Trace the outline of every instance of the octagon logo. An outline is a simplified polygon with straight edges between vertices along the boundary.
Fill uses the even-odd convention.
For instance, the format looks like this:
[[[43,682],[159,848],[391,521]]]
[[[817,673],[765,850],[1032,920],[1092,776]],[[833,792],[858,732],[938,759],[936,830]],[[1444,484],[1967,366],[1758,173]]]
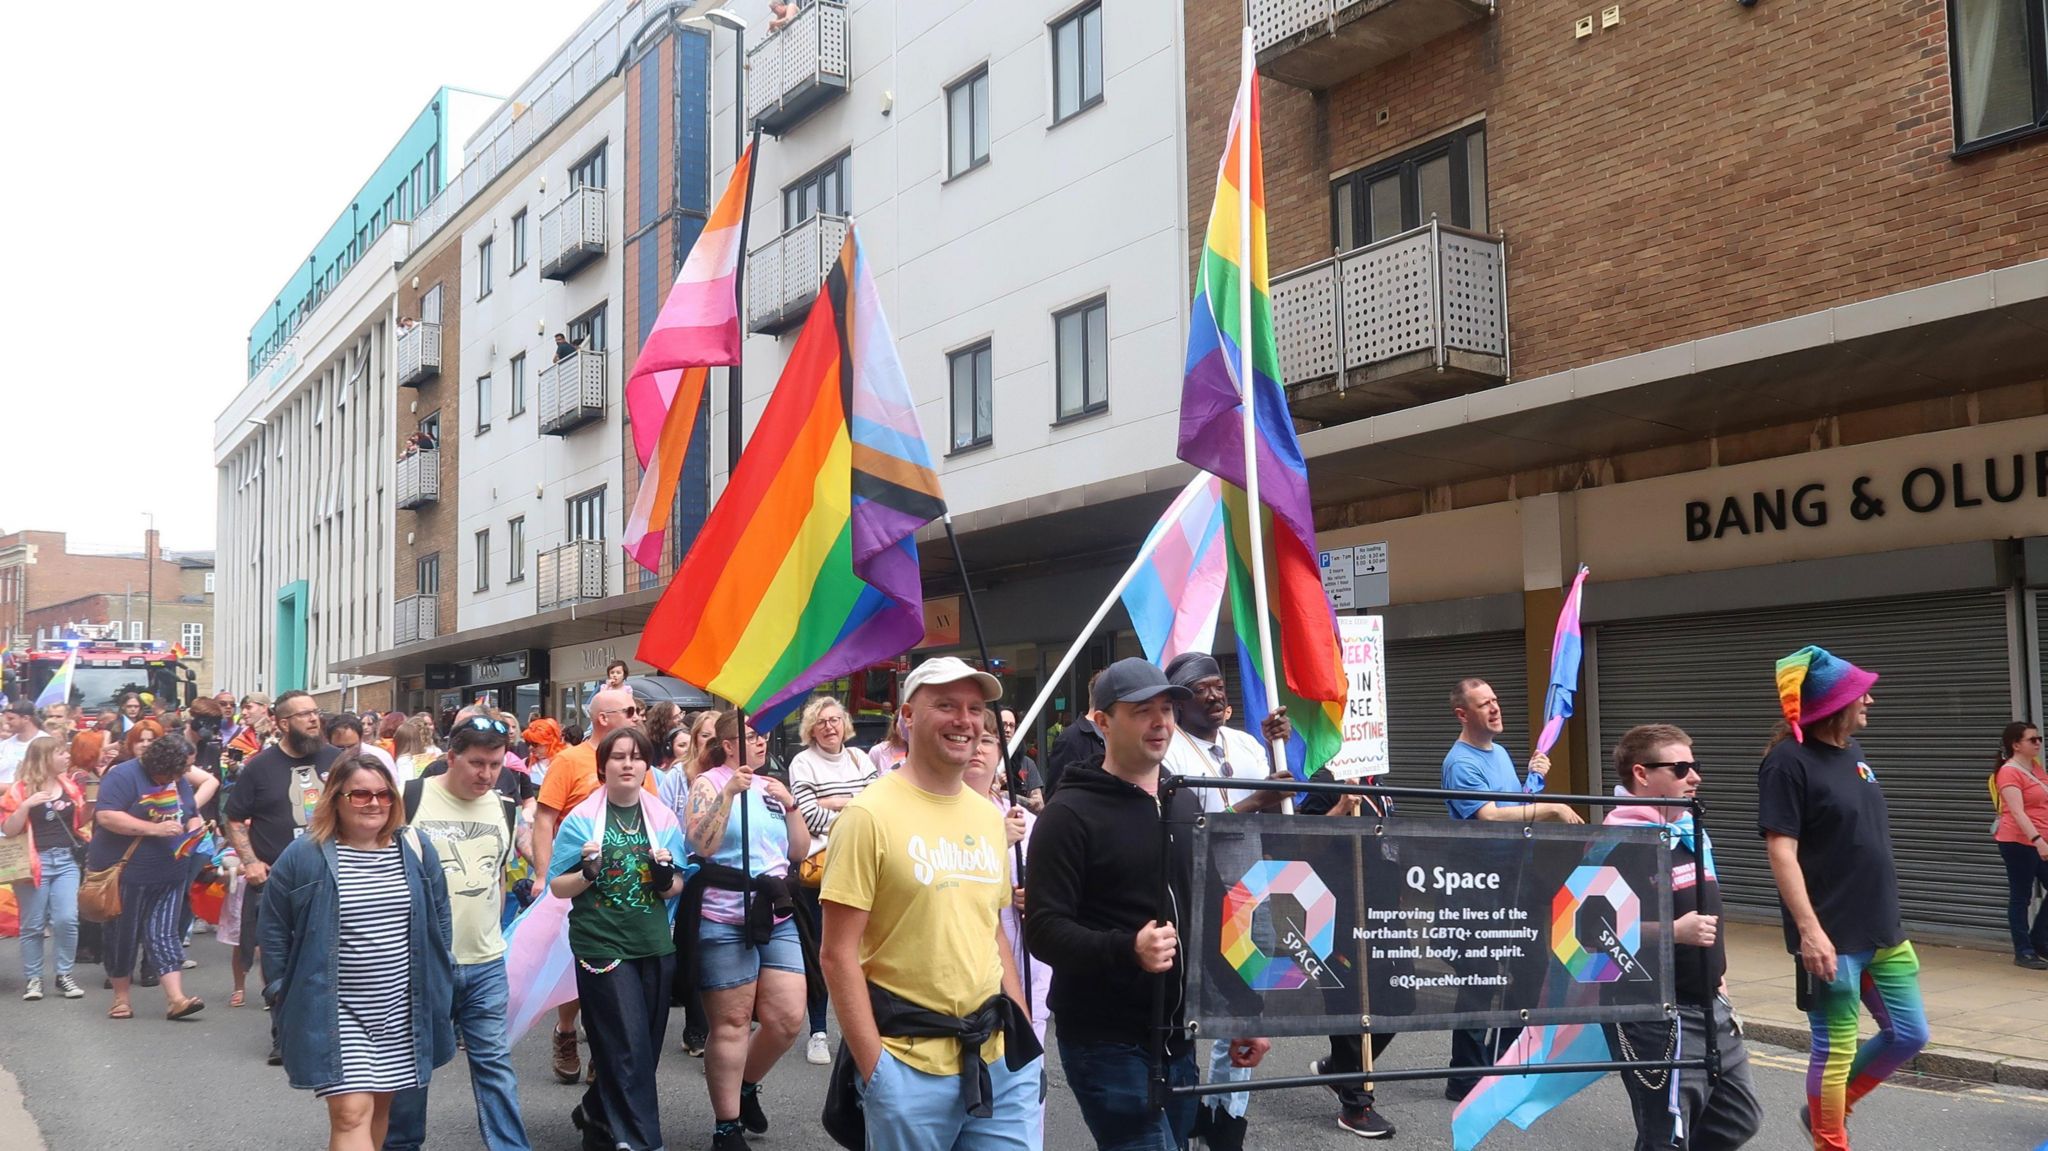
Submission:
[[[1335,898],[1306,862],[1266,860],[1253,864],[1225,895],[1219,943],[1225,958],[1253,991],[1296,990],[1314,981],[1320,988],[1340,986],[1325,963],[1334,947]],[[1253,936],[1256,912],[1279,896],[1299,907],[1299,915],[1276,908],[1271,912],[1276,948],[1268,953]]]
[[[1575,869],[1552,899],[1551,951],[1578,983],[1601,983],[1647,978],[1634,956],[1641,946],[1641,902],[1616,868],[1605,866],[1582,866]]]

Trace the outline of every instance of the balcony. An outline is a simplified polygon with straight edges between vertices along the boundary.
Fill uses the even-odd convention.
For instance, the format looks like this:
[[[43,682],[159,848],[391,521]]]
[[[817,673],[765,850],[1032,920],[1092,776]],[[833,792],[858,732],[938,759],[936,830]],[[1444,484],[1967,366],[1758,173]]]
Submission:
[[[778,137],[847,91],[850,77],[846,6],[841,0],[812,0],[790,24],[748,52],[747,109],[749,119],[762,131]]]
[[[847,223],[843,216],[814,216],[748,254],[746,272],[748,329],[755,334],[778,335],[803,323],[824,279],[842,249]]]
[[[1259,68],[1263,74],[1298,87],[1321,91],[1364,73],[1460,27],[1488,19],[1495,9],[1492,0],[1250,0],[1249,7]]]
[[[394,622],[394,641],[396,645],[404,645],[435,638],[438,634],[438,595],[420,594],[398,600],[395,605]]]
[[[441,368],[441,324],[421,322],[399,334],[397,344],[398,382],[400,386],[416,387],[438,376]]]
[[[1338,423],[1499,385],[1509,374],[1504,243],[1501,239],[1433,223],[1275,278],[1270,289],[1279,361],[1295,417],[1319,424]]]
[[[607,205],[605,188],[584,185],[573,188],[562,200],[542,215],[539,232],[539,274],[543,279],[567,280],[579,270],[605,253],[607,241]]]
[[[605,351],[579,350],[543,367],[539,373],[539,431],[546,435],[567,435],[579,428],[604,419],[607,390]]]
[[[398,460],[396,479],[396,506],[400,509],[416,509],[437,502],[439,494],[440,467],[438,448],[425,448],[408,453]]]
[[[606,544],[600,540],[579,540],[538,552],[536,557],[537,611],[542,612],[579,603],[603,599],[606,593]]]

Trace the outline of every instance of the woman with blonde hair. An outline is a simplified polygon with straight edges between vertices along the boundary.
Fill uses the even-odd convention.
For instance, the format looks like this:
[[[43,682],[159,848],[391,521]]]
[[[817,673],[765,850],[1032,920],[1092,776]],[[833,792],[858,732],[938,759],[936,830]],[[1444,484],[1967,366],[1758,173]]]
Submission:
[[[419,777],[421,772],[440,755],[435,743],[435,731],[431,720],[415,717],[401,724],[395,737],[392,750],[395,780],[401,785]]]
[[[891,711],[884,739],[869,750],[869,756],[880,774],[895,770],[907,755],[907,742],[896,713]]]
[[[70,774],[70,748],[59,738],[34,739],[27,748],[14,783],[0,794],[0,832],[10,837],[31,835],[30,879],[12,884],[20,913],[20,937],[26,1002],[43,999],[44,937],[46,928],[56,945],[54,985],[64,999],[77,999],[84,994],[72,977],[78,942],[78,888],[81,875],[74,850],[88,838],[85,796]]]
[[[359,754],[335,762],[302,837],[292,842],[271,868],[260,923],[266,999],[271,1005],[284,1066],[292,1087],[311,1090],[327,1103],[330,1151],[374,1151],[385,1139],[394,1092],[427,1085],[432,1069],[448,1062],[457,1050],[453,1025],[454,967],[450,905],[444,872],[432,843],[406,829],[398,782],[378,758]]]
[[[813,938],[822,938],[822,915],[818,895],[832,825],[846,806],[879,777],[879,771],[866,753],[846,742],[853,725],[843,705],[833,697],[819,694],[806,703],[797,727],[804,747],[789,761],[790,789],[811,833],[810,849],[797,874],[792,893],[798,913],[807,917]],[[827,1043],[826,1020],[828,998],[821,980],[808,999],[809,1037],[806,1049],[807,1063],[830,1065],[833,1057]]]

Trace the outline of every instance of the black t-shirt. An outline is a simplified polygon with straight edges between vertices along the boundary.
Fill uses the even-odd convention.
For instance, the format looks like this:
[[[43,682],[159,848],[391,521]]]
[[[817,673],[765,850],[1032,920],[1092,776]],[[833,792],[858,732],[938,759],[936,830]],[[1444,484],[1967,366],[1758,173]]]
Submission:
[[[58,798],[34,809],[29,818],[34,849],[39,852],[75,846],[79,843],[71,830],[76,815],[74,803],[68,793],[60,793]]]
[[[1675,991],[1679,1002],[1703,1007],[1712,1002],[1726,971],[1725,925],[1710,947],[1697,947],[1674,944],[1673,951]],[[1672,848],[1672,907],[1674,920],[1696,911],[1705,916],[1719,917],[1723,914],[1722,899],[1717,879],[1705,874],[1693,850],[1678,841]]]
[[[518,805],[537,797],[539,790],[528,773],[517,770],[508,765],[501,770],[493,789]],[[445,774],[448,769],[447,759],[444,755],[431,763],[420,773],[420,778],[428,778]]]
[[[310,802],[301,789],[300,769],[313,768],[309,782],[315,797],[330,768],[343,754],[342,750],[322,742],[309,757],[291,757],[280,743],[265,748],[245,761],[222,812],[232,822],[248,821],[251,845],[260,862],[272,865],[299,833],[305,822],[295,815],[295,807],[304,809],[306,822],[310,820]]]
[[[1795,837],[1807,891],[1821,925],[1838,952],[1851,953],[1892,946],[1904,941],[1896,869],[1885,797],[1856,740],[1840,749],[1816,740],[1804,743],[1787,738],[1769,750],[1758,771],[1759,830]],[[1798,930],[1790,914],[1780,906],[1788,952],[1799,952]]]

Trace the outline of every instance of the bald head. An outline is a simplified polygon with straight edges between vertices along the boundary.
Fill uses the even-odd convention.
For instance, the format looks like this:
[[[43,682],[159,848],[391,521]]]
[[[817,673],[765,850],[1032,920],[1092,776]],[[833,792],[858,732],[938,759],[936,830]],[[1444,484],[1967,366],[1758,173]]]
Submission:
[[[640,723],[636,701],[631,691],[623,688],[607,688],[596,693],[591,703],[592,735],[593,741],[623,727],[638,727]]]

